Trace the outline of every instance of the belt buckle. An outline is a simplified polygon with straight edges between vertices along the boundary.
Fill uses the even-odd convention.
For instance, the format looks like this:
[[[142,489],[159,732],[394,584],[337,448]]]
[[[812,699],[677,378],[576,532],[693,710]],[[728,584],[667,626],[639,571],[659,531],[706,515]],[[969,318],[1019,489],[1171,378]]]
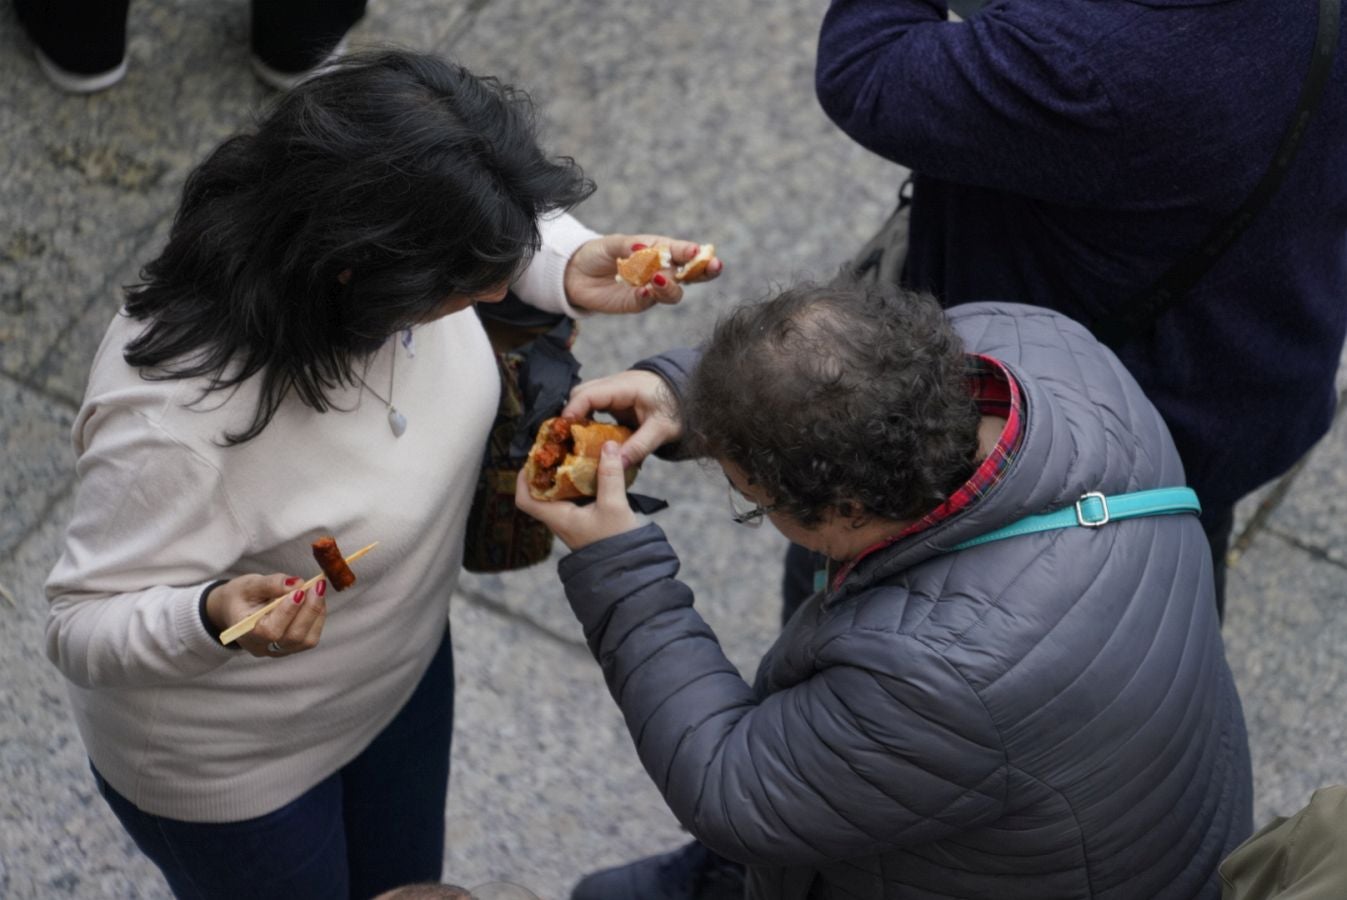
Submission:
[[[1080,526],[1090,528],[1098,528],[1108,523],[1111,519],[1106,496],[1100,492],[1092,491],[1082,495],[1074,504],[1077,522]],[[1082,503],[1093,498],[1098,501],[1102,510],[1102,518],[1086,518]]]

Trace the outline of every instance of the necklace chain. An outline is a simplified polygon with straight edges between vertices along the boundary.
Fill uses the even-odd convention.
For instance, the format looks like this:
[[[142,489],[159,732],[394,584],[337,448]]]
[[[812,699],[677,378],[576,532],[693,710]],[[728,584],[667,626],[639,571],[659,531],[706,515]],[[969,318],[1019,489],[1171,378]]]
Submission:
[[[357,373],[356,377],[367,390],[389,409],[393,408],[392,400],[395,374],[396,354],[396,349],[390,355],[390,375],[387,399],[374,389],[366,380],[363,376]]]
[[[378,400],[386,406],[388,424],[395,438],[400,438],[407,428],[407,419],[396,407],[393,402],[397,349],[396,344],[390,352],[390,373],[387,399],[371,386],[363,376],[357,373],[356,377],[364,387]]]

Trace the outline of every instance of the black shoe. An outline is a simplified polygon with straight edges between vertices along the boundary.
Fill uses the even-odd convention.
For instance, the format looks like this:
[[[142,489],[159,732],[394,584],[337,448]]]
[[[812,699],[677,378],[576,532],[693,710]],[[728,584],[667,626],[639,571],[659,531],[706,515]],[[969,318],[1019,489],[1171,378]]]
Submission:
[[[16,0],[14,5],[19,23],[31,41],[40,70],[57,88],[70,93],[90,93],[111,87],[126,75],[127,0],[109,0],[88,5],[73,22],[64,8],[67,4],[55,5],[43,0]]]
[[[676,851],[641,859],[625,865],[599,871],[586,876],[573,889],[570,900],[742,900],[744,893],[744,867],[740,864],[720,857],[695,840]]]

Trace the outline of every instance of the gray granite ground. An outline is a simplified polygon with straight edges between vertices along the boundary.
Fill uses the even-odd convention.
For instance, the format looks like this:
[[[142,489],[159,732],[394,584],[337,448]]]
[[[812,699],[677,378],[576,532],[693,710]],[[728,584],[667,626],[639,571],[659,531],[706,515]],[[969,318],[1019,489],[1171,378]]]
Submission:
[[[0,793],[0,898],[167,897],[162,879],[133,849],[93,790],[59,676],[42,656],[43,580],[56,555],[75,477],[67,436],[94,347],[126,284],[161,241],[185,174],[206,150],[245,121],[269,95],[246,70],[246,3],[197,0],[137,0],[131,17],[130,76],[115,90],[86,99],[61,96],[40,77],[7,3],[0,10],[0,308]],[[580,348],[587,375],[609,371],[653,350],[701,337],[720,310],[797,275],[824,275],[882,218],[898,174],[833,131],[811,99],[812,53],[820,4],[811,0],[721,0],[711,27],[697,5],[650,6],[606,0],[377,0],[354,38],[440,51],[528,87],[542,107],[551,149],[577,157],[601,187],[580,213],[594,228],[681,233],[718,243],[727,273],[681,306],[636,319],[586,322]],[[675,845],[682,835],[645,777],[547,567],[510,576],[468,578],[454,606],[459,699],[445,877],[470,885],[504,878],[561,898],[579,873]],[[1258,820],[1302,806],[1314,786],[1347,781],[1343,745],[1347,631],[1346,426],[1340,426],[1286,483],[1262,491],[1240,510],[1241,553],[1231,575],[1228,644],[1248,714],[1255,761]],[[773,634],[781,541],[770,530],[738,531],[726,521],[722,486],[707,473],[651,463],[642,485],[678,501],[661,521],[694,565],[686,574],[737,665],[747,671]],[[756,245],[777,249],[769,260],[753,256]]]

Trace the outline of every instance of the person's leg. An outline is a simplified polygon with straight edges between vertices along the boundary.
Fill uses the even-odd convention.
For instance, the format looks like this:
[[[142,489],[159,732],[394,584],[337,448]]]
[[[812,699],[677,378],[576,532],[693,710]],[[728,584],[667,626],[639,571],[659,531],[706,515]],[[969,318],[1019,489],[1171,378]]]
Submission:
[[[270,69],[280,73],[299,74],[312,69],[324,62],[345,35],[364,15],[367,0],[251,0],[251,45],[254,56]]]
[[[1233,529],[1234,513],[1232,505],[1227,507],[1204,508],[1200,521],[1207,537],[1212,557],[1218,618],[1223,621],[1225,602],[1225,594],[1227,567],[1226,560]]]
[[[366,900],[394,887],[419,882],[439,882],[444,859],[445,819],[453,713],[454,677],[450,639],[447,631],[441,646],[411,698],[393,720],[358,757],[340,771],[352,900]]]
[[[19,21],[39,51],[39,61],[45,57],[44,68],[51,76],[50,64],[73,79],[84,79],[93,90],[108,86],[122,76],[125,61],[129,0],[14,0]],[[59,85],[71,91],[80,89],[57,81]]]
[[[176,897],[197,900],[343,900],[348,896],[346,848],[341,815],[341,785],[334,775],[289,804],[267,815],[236,823],[190,823],[144,813],[112,788],[95,769],[95,780],[107,803],[143,853],[160,868]]]
[[[580,880],[571,893],[570,900],[700,900],[743,900],[745,887],[744,865],[722,858],[696,840],[674,851],[637,860],[631,863],[591,873]]]

